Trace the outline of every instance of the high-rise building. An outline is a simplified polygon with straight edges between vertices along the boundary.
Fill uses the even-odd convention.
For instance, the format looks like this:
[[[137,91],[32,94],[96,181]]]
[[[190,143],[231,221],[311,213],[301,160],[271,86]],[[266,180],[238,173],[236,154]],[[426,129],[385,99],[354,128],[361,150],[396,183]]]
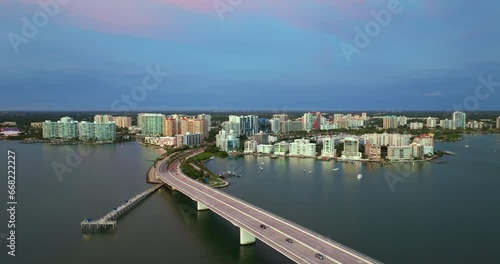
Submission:
[[[397,118],[397,122],[398,126],[403,126],[407,125],[407,117],[405,116],[398,116]]]
[[[440,127],[443,129],[453,129],[453,121],[451,120],[446,119],[444,120],[440,120]]]
[[[220,131],[219,132],[217,136],[216,134],[216,146],[220,148],[222,150],[227,152],[230,151],[236,151],[239,147],[239,142],[240,142],[238,137],[236,137],[236,133],[232,130],[227,133],[224,129]]]
[[[397,128],[399,124],[398,123],[398,117],[394,116],[387,116],[383,117],[383,127],[384,129],[388,129]]]
[[[165,118],[164,122],[163,135],[172,137],[178,134],[177,127],[177,120],[173,118]]]
[[[270,119],[271,130],[273,133],[277,133],[280,132],[280,119],[278,118],[272,118],[274,119]]]
[[[138,126],[141,127],[142,131],[142,135],[147,136],[156,136],[163,135],[163,131],[165,115],[161,114],[149,113],[140,113],[137,118],[138,122]]]
[[[201,145],[203,137],[204,136],[200,133],[194,133],[186,132],[184,136],[183,144],[187,146],[197,146]]]
[[[248,140],[250,141],[245,141],[244,146],[244,153],[255,153],[257,150],[257,145],[258,145],[257,141],[253,140]]]
[[[323,139],[323,147],[321,152],[321,156],[325,158],[334,158],[336,153],[336,151],[334,147],[334,143],[333,138],[330,137],[328,138]]]
[[[289,150],[289,143],[288,143],[284,141],[274,144],[274,154],[280,156],[284,156]]]
[[[108,120],[111,121],[115,121],[116,126],[122,128],[128,128],[132,126],[132,124],[131,117],[125,116],[118,116],[113,118],[115,119],[113,120]]]
[[[429,117],[426,120],[426,126],[429,128],[435,128],[437,125],[437,118]]]
[[[240,131],[241,131],[240,127],[240,123],[239,122],[229,121],[225,121],[227,122],[223,122],[222,125],[223,130],[228,131],[233,131],[235,136],[238,137],[240,137]]]
[[[303,130],[310,131],[313,129],[313,114],[311,113],[305,113],[302,118],[302,124]]]
[[[496,128],[499,129],[500,129],[500,115],[498,118],[497,116],[496,123]]]
[[[391,160],[411,160],[413,156],[412,150],[412,146],[390,146],[389,145],[388,150],[387,158]]]
[[[74,139],[78,137],[78,122],[69,117],[62,117],[58,123],[58,138],[67,139]]]
[[[238,123],[240,128],[239,129],[239,135],[244,135],[248,136],[257,133],[258,131],[259,126],[258,121],[258,116],[250,115],[244,116],[240,116],[230,115],[229,118],[229,123]]]
[[[419,122],[413,122],[411,123],[410,124],[410,129],[416,130],[423,129],[423,123]]]
[[[116,125],[114,121],[108,121],[110,122],[102,123],[94,123],[95,129],[95,136],[96,140],[101,141],[114,141],[116,138]]]
[[[109,115],[95,115],[94,118],[94,123],[107,123],[111,121],[115,121],[114,120],[113,116]]]
[[[316,154],[316,144],[314,143],[310,143],[310,139],[295,139],[294,142],[290,143],[289,146],[289,155],[292,156],[297,156],[314,157]]]
[[[463,112],[457,111],[453,113],[452,118],[453,125],[453,129],[465,129],[466,121],[466,114]]]
[[[95,140],[96,136],[95,135],[95,128],[94,123],[90,122],[83,121],[78,124],[78,127],[79,139],[83,141]]]
[[[280,121],[280,125],[279,125],[281,134],[282,133],[287,133],[295,131],[299,131],[303,130],[303,122],[299,121],[296,121],[288,120],[286,121]]]
[[[281,114],[275,114],[273,115],[273,119],[278,119],[280,121],[287,121],[288,119],[288,115],[283,113]]]
[[[52,122],[48,120],[44,122],[43,121],[42,128],[43,138],[46,139],[57,138],[58,136],[58,123],[56,122]]]
[[[343,139],[344,147],[344,151],[343,149],[341,158],[344,159],[361,159],[362,155],[362,154],[359,150],[359,140],[356,138],[351,137],[347,137]]]

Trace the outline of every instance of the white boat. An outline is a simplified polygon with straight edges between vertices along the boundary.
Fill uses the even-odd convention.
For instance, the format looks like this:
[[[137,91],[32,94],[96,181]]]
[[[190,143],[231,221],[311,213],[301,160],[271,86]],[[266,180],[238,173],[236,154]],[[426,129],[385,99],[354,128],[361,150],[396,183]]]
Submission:
[[[364,176],[362,174],[358,174],[357,177],[359,179],[360,179]]]
[[[215,157],[213,156],[211,156],[210,159],[211,160],[215,159]]]
[[[340,169],[338,168],[333,168],[333,171],[338,171]]]
[[[261,162],[261,165],[264,165],[264,162]]]
[[[466,148],[470,147],[468,146],[470,145],[465,145]]]
[[[261,171],[263,168],[264,167],[260,167]]]
[[[309,175],[311,172],[312,171],[309,171]]]
[[[307,169],[302,170],[305,172],[306,170]]]

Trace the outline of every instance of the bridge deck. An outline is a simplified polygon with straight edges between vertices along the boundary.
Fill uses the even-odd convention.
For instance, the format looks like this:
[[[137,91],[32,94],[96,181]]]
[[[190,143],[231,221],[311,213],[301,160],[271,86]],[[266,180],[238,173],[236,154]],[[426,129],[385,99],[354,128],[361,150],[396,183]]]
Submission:
[[[375,260],[332,240],[318,234],[301,226],[264,210],[251,204],[191,179],[180,172],[178,161],[174,161],[169,169],[165,161],[160,161],[157,167],[157,173],[161,180],[196,201],[202,203],[208,208],[237,226],[243,229],[297,263],[381,263]],[[314,256],[319,252],[324,258],[322,261]],[[293,239],[293,243],[286,242],[287,238]],[[263,224],[268,228],[262,229],[259,225]]]

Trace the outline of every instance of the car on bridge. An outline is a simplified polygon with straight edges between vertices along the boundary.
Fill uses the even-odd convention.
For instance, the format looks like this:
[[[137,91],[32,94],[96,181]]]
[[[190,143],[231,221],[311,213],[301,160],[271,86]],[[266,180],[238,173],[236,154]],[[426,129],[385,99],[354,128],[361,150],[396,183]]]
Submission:
[[[260,226],[262,229],[266,229],[267,227],[265,225],[261,224]]]
[[[289,238],[286,238],[286,241],[289,243],[293,243],[293,240]]]
[[[315,256],[315,257],[321,260],[325,259],[324,258],[320,253],[316,253]]]

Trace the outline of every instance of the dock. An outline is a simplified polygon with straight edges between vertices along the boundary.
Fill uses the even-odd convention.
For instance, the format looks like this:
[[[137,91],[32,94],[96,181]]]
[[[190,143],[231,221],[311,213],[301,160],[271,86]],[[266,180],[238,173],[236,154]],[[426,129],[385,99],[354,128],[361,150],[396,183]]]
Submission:
[[[114,209],[110,212],[101,218],[96,220],[92,219],[86,219],[81,222],[81,231],[85,233],[97,232],[114,231],[117,229],[117,218],[125,213],[145,198],[163,186],[163,184],[158,184],[153,187],[133,197]]]

